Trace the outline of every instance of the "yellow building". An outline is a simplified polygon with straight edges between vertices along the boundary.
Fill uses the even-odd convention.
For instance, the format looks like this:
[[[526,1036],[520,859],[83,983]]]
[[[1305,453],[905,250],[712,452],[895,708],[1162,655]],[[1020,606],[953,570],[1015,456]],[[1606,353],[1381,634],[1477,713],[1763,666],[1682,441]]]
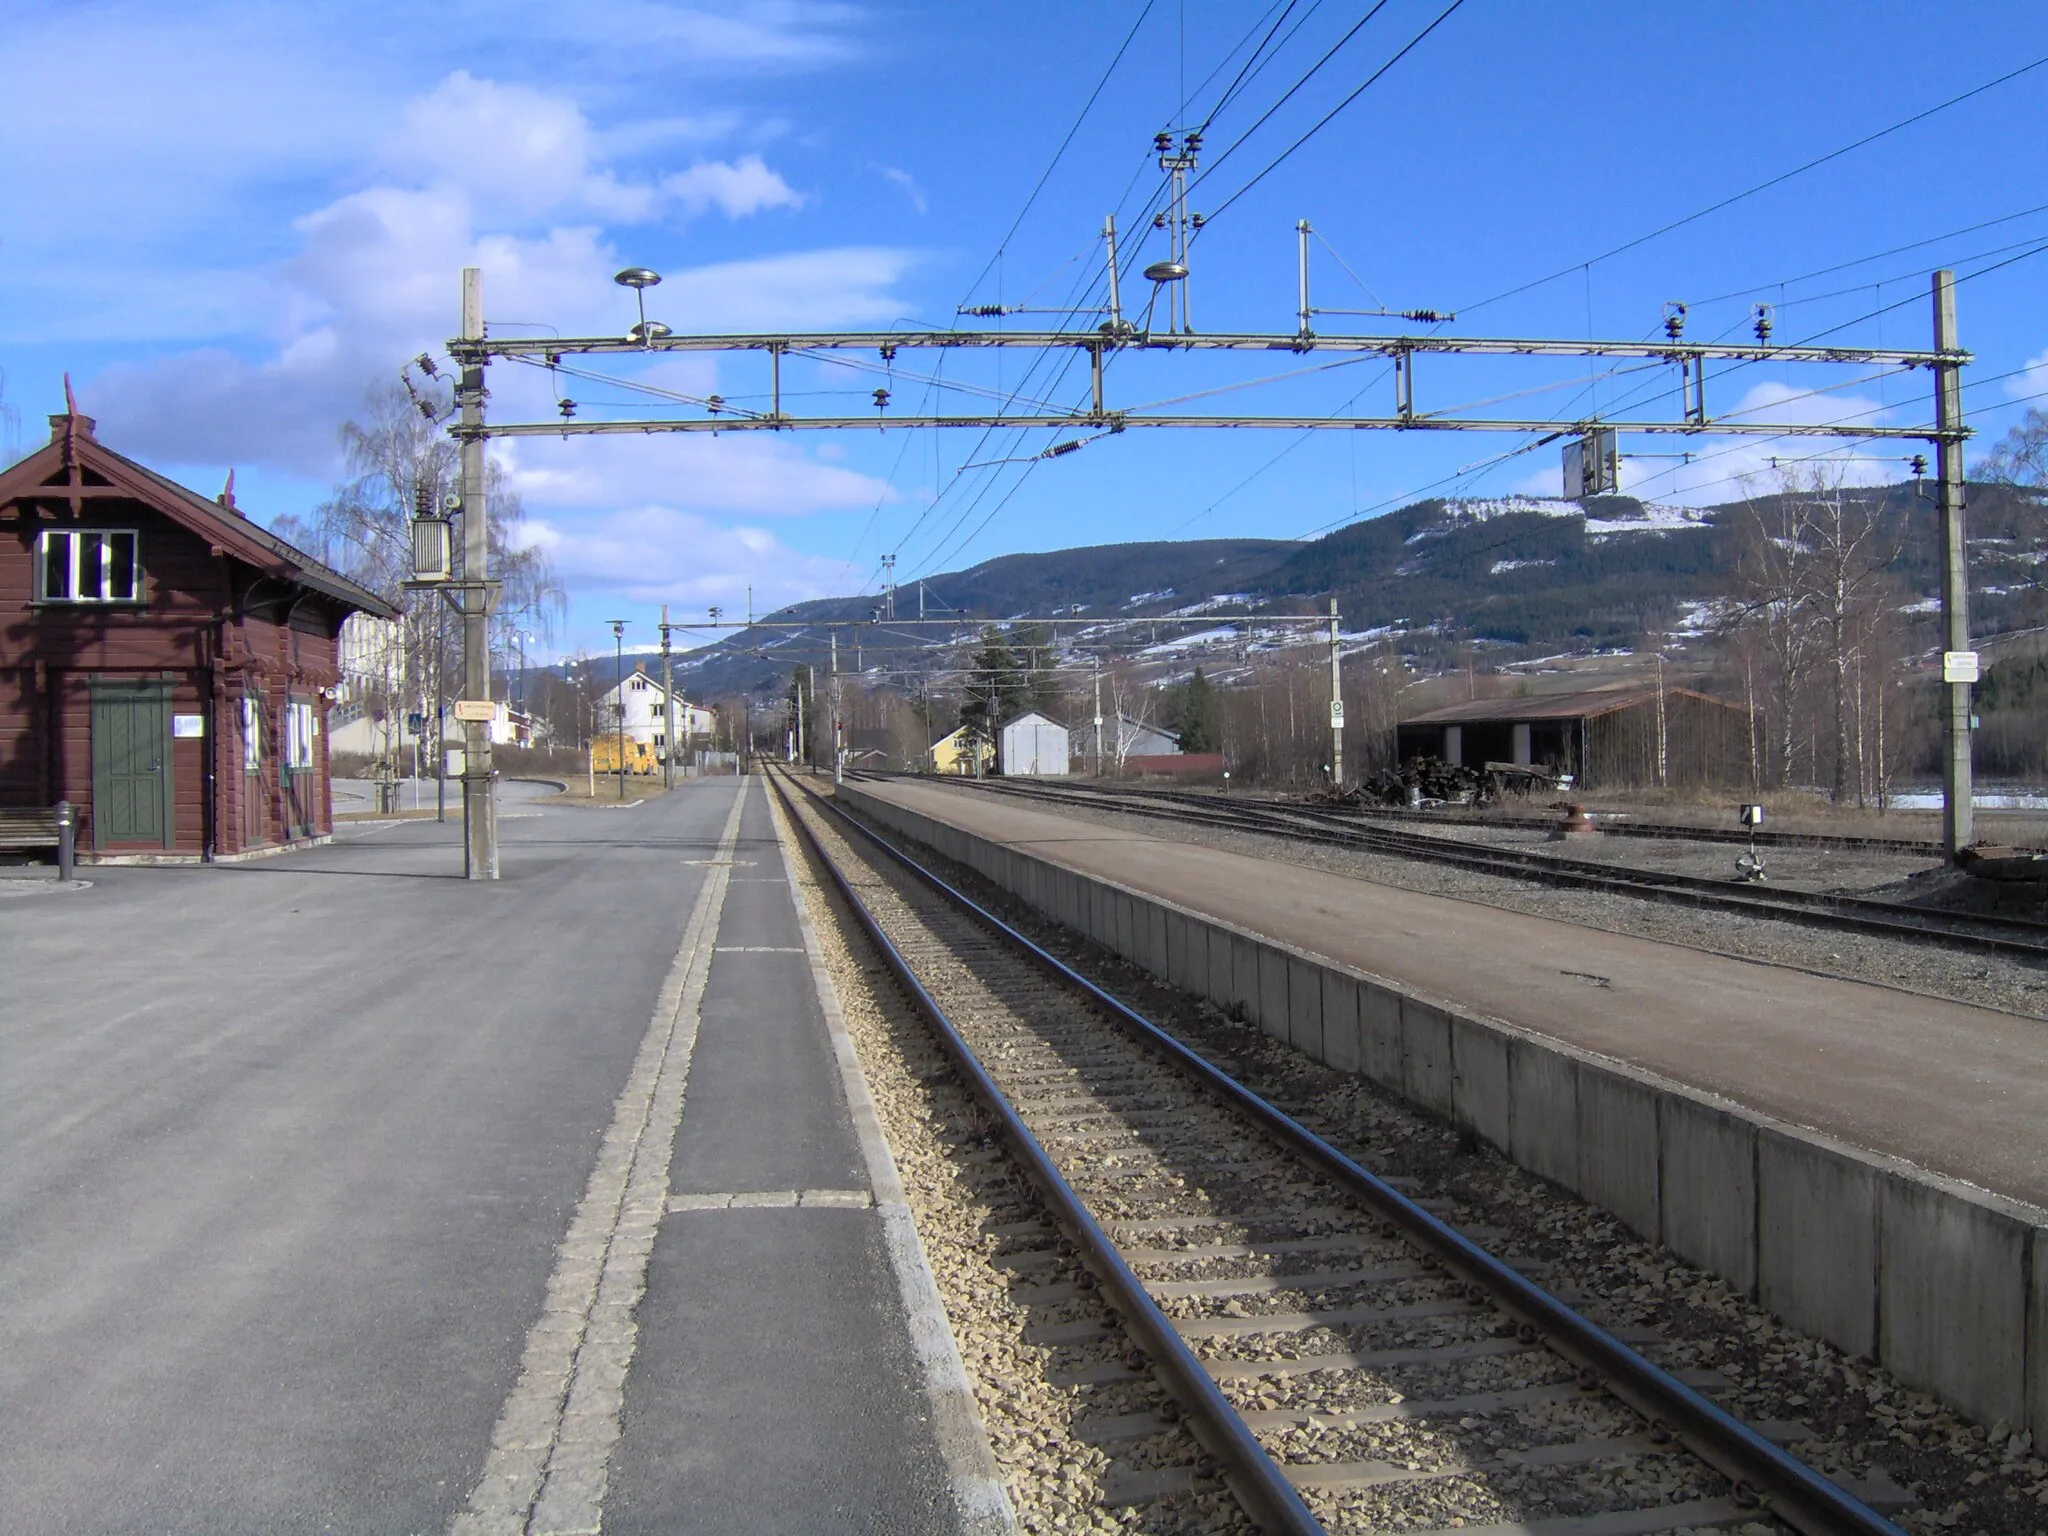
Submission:
[[[993,744],[985,737],[977,736],[963,725],[932,744],[929,751],[931,767],[935,773],[971,776],[976,774],[978,758],[980,773],[987,774],[992,766],[994,755]]]

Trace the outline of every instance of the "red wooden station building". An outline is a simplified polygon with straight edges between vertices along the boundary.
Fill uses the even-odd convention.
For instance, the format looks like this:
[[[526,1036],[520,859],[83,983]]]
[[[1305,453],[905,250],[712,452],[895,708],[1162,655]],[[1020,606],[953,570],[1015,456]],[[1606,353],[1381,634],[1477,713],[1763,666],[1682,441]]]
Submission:
[[[80,859],[147,861],[237,858],[325,839],[333,833],[326,713],[338,679],[338,630],[353,611],[392,618],[390,605],[254,524],[235,507],[231,490],[216,500],[194,493],[97,442],[92,421],[74,410],[51,418],[51,442],[0,473],[0,807],[74,806]]]

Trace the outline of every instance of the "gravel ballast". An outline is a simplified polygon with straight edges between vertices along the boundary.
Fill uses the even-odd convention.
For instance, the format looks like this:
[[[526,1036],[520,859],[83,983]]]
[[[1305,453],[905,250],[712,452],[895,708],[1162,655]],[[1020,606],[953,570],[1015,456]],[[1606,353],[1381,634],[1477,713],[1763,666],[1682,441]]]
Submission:
[[[1782,1326],[1752,1300],[1628,1232],[1611,1216],[1532,1176],[1457,1130],[1364,1080],[1325,1068],[1055,925],[973,873],[921,849],[925,861],[1012,924],[1368,1166],[1409,1180],[1462,1230],[1487,1233],[1486,1246],[1543,1275],[1547,1284],[1605,1327],[1652,1329],[1660,1343],[1639,1346],[1667,1369],[1715,1372],[1714,1396],[1733,1412],[1784,1437],[1797,1456],[1881,1503],[1906,1500],[1890,1517],[1915,1534],[1954,1530],[1997,1536],[2048,1536],[2048,1464],[2005,1425],[1974,1425],[1876,1367]],[[1284,1405],[1284,1392],[1243,1402],[1252,1411]]]
[[[1031,1532],[1249,1533],[1252,1529],[1184,1430],[1175,1429],[1132,1451],[1118,1445],[1116,1455],[1084,1438],[1086,1427],[1102,1420],[1172,1411],[1161,1388],[1147,1375],[1130,1382],[1062,1383],[1075,1368],[1075,1350],[1036,1341],[1043,1330],[1074,1322],[1100,1322],[1105,1333],[1085,1354],[1114,1363],[1132,1351],[1117,1320],[1044,1212],[1044,1206],[990,1134],[990,1122],[839,898],[801,848],[799,882],[953,1333],[1021,1530]],[[1119,1475],[1147,1466],[1203,1465],[1205,1473],[1191,1492],[1130,1504],[1116,1504]]]

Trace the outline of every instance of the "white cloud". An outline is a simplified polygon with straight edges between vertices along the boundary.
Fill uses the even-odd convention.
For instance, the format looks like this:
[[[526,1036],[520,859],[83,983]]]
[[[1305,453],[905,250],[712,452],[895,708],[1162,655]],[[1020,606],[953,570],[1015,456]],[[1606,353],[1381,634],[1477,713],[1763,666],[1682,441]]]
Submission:
[[[2006,380],[2004,386],[2009,398],[2018,399],[2032,397],[2048,391],[2048,350],[2027,360],[2024,371]]]
[[[606,514],[528,520],[530,536],[547,554],[563,578],[582,591],[611,593],[629,602],[652,604],[668,602],[694,614],[708,602],[727,602],[751,584],[758,612],[829,593],[841,571],[841,561],[795,552],[761,527],[722,525],[698,514],[663,505],[645,505]]]
[[[642,437],[517,438],[501,440],[496,446],[515,487],[530,505],[547,508],[604,509],[638,501],[761,514],[800,514],[873,504],[885,492],[882,483],[854,471],[816,462],[791,444],[755,433],[734,435],[676,434]]]
[[[115,442],[167,462],[263,463],[318,477],[333,470],[336,425],[357,410],[365,387],[393,376],[401,360],[437,346],[456,328],[459,269],[473,264],[483,269],[486,317],[499,325],[543,320],[569,334],[619,334],[632,321],[631,299],[610,280],[622,261],[607,228],[715,208],[733,218],[802,200],[756,153],[635,182],[597,160],[597,139],[580,108],[566,98],[457,72],[405,107],[399,133],[379,151],[383,170],[405,169],[413,184],[390,178],[338,197],[293,222],[300,248],[265,272],[242,274],[236,295],[269,345],[255,358],[218,346],[108,368],[80,390]],[[902,251],[859,246],[670,270],[667,285],[650,293],[649,312],[680,330],[809,328],[890,320],[905,308],[891,291],[912,260]],[[837,470],[806,477],[803,455],[784,444],[729,453],[694,446],[669,452],[667,473],[704,474],[720,489],[713,504],[768,510],[785,493],[790,511],[840,503],[854,477]],[[555,398],[540,379],[506,366],[493,370],[494,409],[530,416],[552,413]],[[695,394],[716,387],[708,362],[693,359],[653,370],[657,382]],[[559,486],[583,505],[600,496],[590,472],[563,473]],[[610,496],[613,506],[643,494],[641,473],[628,470]],[[707,466],[729,462],[740,467],[721,477]],[[545,454],[527,459],[543,475]]]
[[[917,213],[922,216],[928,212],[927,199],[913,176],[907,171],[900,168],[871,163],[869,168],[901,188]]]
[[[686,171],[663,178],[660,190],[687,212],[695,213],[715,205],[729,218],[743,217],[771,207],[800,208],[804,201],[777,173],[767,167],[759,155],[748,154],[735,163],[699,161]]]

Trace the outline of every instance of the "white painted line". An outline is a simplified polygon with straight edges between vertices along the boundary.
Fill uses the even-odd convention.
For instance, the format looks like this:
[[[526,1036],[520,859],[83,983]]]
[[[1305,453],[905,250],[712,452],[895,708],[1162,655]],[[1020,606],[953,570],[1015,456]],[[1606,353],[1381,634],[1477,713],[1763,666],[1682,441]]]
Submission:
[[[718,1210],[759,1208],[798,1208],[869,1209],[874,1203],[873,1196],[866,1190],[840,1189],[815,1189],[799,1191],[730,1192],[691,1192],[671,1195],[665,1206],[670,1214]]]
[[[840,1070],[844,1094],[866,1166],[907,1318],[910,1341],[922,1369],[926,1394],[933,1411],[934,1432],[949,1471],[963,1530],[974,1536],[1016,1536],[1016,1517],[988,1443],[987,1435],[868,1087],[802,895],[790,827],[777,797],[768,795],[784,869],[817,994]]]
[[[669,1185],[669,1172],[711,956],[729,876],[713,867],[703,884],[568,1233],[558,1247],[541,1315],[528,1333],[520,1376],[500,1413],[482,1477],[450,1527],[450,1536],[563,1536],[600,1531],[609,1460],[621,1434],[624,1384],[637,1341],[636,1311]],[[746,796],[742,785],[722,834],[721,852],[735,847]]]
[[[786,946],[717,946],[714,952],[721,954],[739,953],[744,954],[801,954],[806,952],[801,948]]]

